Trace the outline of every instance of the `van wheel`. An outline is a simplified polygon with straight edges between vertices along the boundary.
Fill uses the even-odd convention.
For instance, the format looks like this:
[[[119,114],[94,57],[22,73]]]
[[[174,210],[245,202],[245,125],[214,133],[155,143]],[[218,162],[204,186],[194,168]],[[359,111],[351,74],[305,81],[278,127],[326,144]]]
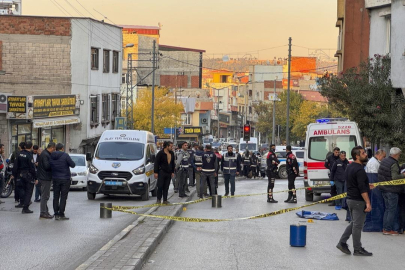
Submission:
[[[88,200],[94,200],[96,196],[96,193],[92,193],[88,192],[87,193]]]
[[[313,193],[306,190],[305,193],[305,200],[308,201],[313,201],[314,197],[314,194]]]
[[[143,194],[141,198],[143,202],[144,201],[148,201],[149,199],[149,184],[146,184],[146,190],[144,194]]]
[[[286,166],[284,165],[280,167],[278,171],[278,175],[280,179],[286,179],[288,178],[287,169],[286,171]]]

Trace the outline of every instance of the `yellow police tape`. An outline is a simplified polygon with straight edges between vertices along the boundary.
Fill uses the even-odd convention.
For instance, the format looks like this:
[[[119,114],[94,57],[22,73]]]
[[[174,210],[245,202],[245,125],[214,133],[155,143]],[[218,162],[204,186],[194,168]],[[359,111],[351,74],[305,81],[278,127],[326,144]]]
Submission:
[[[110,208],[105,207],[105,209],[109,210],[122,212],[147,217],[159,218],[164,219],[176,221],[189,222],[221,222],[228,221],[247,220],[264,218],[268,217],[282,214],[323,203],[340,199],[347,197],[347,193],[343,193],[333,197],[309,204],[301,206],[279,210],[268,213],[252,216],[239,218],[229,219],[217,219],[195,218],[187,217],[167,216],[148,214],[143,214],[131,211],[128,211],[128,209],[136,209],[157,206],[167,206],[180,205],[193,204],[208,200],[210,198],[206,198],[188,202],[181,203],[165,204],[154,204],[142,206],[132,207],[134,206],[114,206]],[[379,186],[392,185],[400,185],[405,184],[405,179],[395,180],[376,183],[370,184],[375,187]],[[239,197],[243,197],[261,195],[265,195],[268,193],[262,193],[258,194],[251,194],[230,196],[226,196],[223,198]],[[294,190],[300,190],[310,188],[308,187],[303,188],[299,188]],[[289,191],[290,190],[285,190],[277,192],[277,193]],[[320,186],[312,186],[311,188]]]

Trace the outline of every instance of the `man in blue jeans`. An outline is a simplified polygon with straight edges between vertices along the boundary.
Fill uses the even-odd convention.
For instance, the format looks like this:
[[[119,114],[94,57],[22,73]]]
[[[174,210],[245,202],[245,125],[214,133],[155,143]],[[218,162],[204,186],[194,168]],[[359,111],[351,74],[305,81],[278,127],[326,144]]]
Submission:
[[[227,148],[227,153],[226,153],[222,156],[221,167],[222,172],[223,172],[225,184],[225,196],[229,196],[229,182],[231,185],[231,195],[234,196],[235,190],[235,179],[236,175],[239,175],[240,171],[240,167],[241,161],[240,156],[235,153],[233,153],[233,149],[232,145],[228,145]]]
[[[387,185],[383,186],[377,186],[382,191],[382,195],[384,199],[385,206],[385,210],[383,220],[383,235],[391,235],[395,236],[400,234],[394,230],[395,219],[397,212],[398,208],[399,196],[403,189],[403,185]],[[378,182],[390,181],[404,178],[405,174],[400,172],[400,167],[398,162],[401,152],[400,148],[394,147],[390,149],[390,156],[382,160],[380,166],[378,170]]]
[[[50,165],[52,170],[53,190],[53,206],[54,210],[55,220],[68,220],[69,218],[65,216],[65,211],[67,198],[71,183],[71,177],[70,168],[74,168],[75,164],[68,154],[64,152],[64,146],[61,142],[56,145],[56,151],[51,154]]]

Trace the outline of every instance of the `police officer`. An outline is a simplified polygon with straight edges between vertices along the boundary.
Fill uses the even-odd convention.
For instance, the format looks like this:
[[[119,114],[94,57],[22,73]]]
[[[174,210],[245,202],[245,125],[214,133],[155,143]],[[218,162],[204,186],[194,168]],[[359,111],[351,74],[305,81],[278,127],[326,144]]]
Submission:
[[[251,159],[251,169],[253,178],[255,179],[257,175],[257,168],[258,162],[258,158],[253,152]]]
[[[288,177],[288,185],[289,193],[288,198],[283,202],[292,203],[297,203],[295,187],[295,178],[298,176],[299,172],[299,166],[296,158],[294,154],[292,153],[290,144],[286,147],[287,153],[286,166]]]
[[[250,169],[251,161],[250,154],[248,150],[246,150],[243,154],[243,168],[244,176],[247,177],[248,177]]]
[[[330,176],[330,172],[335,162],[339,159],[340,149],[341,148],[335,147],[333,150],[333,154],[331,154],[327,155],[324,165],[329,171],[329,178]],[[337,195],[337,191],[336,186],[334,183],[332,186],[331,184],[331,196],[333,197]],[[327,206],[334,206],[336,205],[335,201],[333,201]],[[333,181],[333,179],[330,179],[330,181]]]
[[[20,185],[21,185],[24,192],[23,201],[23,205],[22,214],[28,214],[33,213],[33,211],[29,210],[29,206],[31,202],[31,199],[35,183],[36,177],[36,171],[31,150],[33,146],[31,142],[21,143],[20,146],[22,150],[21,151],[16,158],[13,169],[13,174],[14,178],[20,181]]]
[[[236,175],[239,175],[240,171],[240,162],[241,164],[240,156],[235,153],[233,153],[233,149],[232,145],[228,145],[227,148],[227,153],[225,153],[222,157],[221,164],[221,168],[224,176],[225,184],[225,196],[229,196],[229,182],[231,185],[231,196],[234,196],[235,190],[235,179]]]
[[[204,150],[203,146],[199,146],[198,150],[196,151],[194,155],[193,166],[195,169],[195,177],[197,194],[199,198],[203,198],[204,195],[206,195],[207,189],[207,184],[205,181],[201,181],[201,171],[203,163],[202,158],[203,158]]]
[[[179,192],[179,197],[183,198],[184,197],[188,197],[188,195],[186,195],[187,179],[189,171],[189,167],[190,165],[189,160],[190,156],[187,150],[188,150],[188,146],[187,142],[182,142],[182,147],[177,157],[176,165],[177,175],[177,181],[178,181],[177,185]]]
[[[194,157],[195,152],[194,151],[191,147],[191,144],[187,150],[187,151],[189,154],[189,161],[188,176],[189,182],[187,186],[186,187],[187,192],[189,192],[188,186],[194,186],[194,168],[192,164]]]
[[[217,158],[215,154],[212,150],[212,149],[211,145],[206,145],[206,150],[203,155],[202,161],[203,161],[201,177],[201,181],[204,183],[205,182],[209,185],[210,191],[210,196],[216,195],[217,194],[215,186],[215,180],[216,172],[218,169],[218,165]]]
[[[274,200],[273,196],[273,192],[275,180],[277,172],[277,167],[280,162],[279,161],[276,155],[275,150],[275,146],[273,143],[270,147],[270,150],[267,156],[266,160],[267,166],[268,186],[267,190],[268,194],[268,197],[267,202],[270,203],[278,203],[278,201]]]

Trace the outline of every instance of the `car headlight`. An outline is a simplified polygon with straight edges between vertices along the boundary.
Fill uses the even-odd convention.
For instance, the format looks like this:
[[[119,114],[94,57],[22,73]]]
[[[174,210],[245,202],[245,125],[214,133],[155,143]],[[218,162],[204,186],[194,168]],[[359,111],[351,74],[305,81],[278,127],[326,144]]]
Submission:
[[[86,176],[87,174],[87,172],[85,171],[84,172],[80,172],[76,174],[79,176]]]
[[[90,164],[89,168],[89,172],[92,174],[96,174],[99,170],[92,164]]]
[[[145,166],[143,165],[133,170],[133,173],[136,175],[144,174],[145,172]]]

